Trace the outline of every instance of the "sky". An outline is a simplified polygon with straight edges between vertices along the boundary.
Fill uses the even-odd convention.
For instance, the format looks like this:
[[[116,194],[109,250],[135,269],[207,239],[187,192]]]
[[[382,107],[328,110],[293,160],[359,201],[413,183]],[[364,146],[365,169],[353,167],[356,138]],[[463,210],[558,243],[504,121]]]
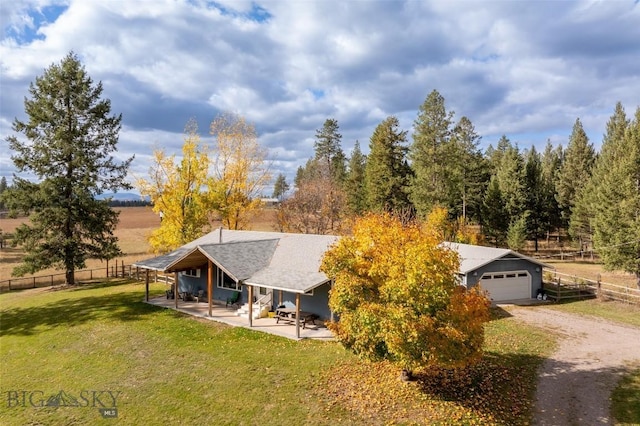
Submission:
[[[329,117],[339,121],[343,149],[348,156],[357,140],[366,154],[373,129],[388,116],[396,116],[410,140],[419,107],[434,89],[445,98],[447,111],[453,112],[455,122],[465,115],[474,125],[483,151],[504,135],[523,149],[543,150],[548,140],[566,146],[577,117],[597,150],[617,102],[621,102],[630,118],[640,104],[640,2],[636,0],[570,1],[433,1],[269,0],[265,1],[135,0],[17,0],[0,2],[2,33],[0,44],[0,172],[10,183],[15,170],[6,138],[12,134],[13,119],[27,120],[23,107],[30,83],[73,50],[93,80],[104,85],[103,97],[111,100],[112,112],[123,116],[116,158],[123,160],[135,154],[128,179],[147,178],[153,151],[159,148],[179,156],[184,139],[184,126],[191,117],[197,120],[203,142],[210,142],[209,124],[220,112],[236,113],[255,125],[260,144],[268,150],[273,177],[283,172],[291,184],[297,168],[313,156],[315,133]]]

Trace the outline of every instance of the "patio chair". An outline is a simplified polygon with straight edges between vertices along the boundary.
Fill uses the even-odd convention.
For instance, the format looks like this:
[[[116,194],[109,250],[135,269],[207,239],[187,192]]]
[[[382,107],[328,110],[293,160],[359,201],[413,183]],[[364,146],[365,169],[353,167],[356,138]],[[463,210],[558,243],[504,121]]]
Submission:
[[[240,300],[241,294],[240,292],[237,292],[232,295],[232,296],[227,298],[226,303],[226,307],[240,304]]]
[[[200,289],[202,290],[198,290],[198,292],[196,296],[194,296],[196,303],[199,303],[201,299],[203,299],[205,298],[205,294],[204,290]]]

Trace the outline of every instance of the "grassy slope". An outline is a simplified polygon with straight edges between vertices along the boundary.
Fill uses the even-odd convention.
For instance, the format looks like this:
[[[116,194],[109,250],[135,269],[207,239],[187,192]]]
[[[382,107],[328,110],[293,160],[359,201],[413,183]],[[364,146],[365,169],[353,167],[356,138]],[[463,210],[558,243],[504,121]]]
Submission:
[[[0,294],[1,330],[0,350],[3,400],[11,390],[41,390],[46,398],[62,390],[76,396],[83,390],[108,390],[121,392],[117,400],[118,422],[122,424],[276,424],[294,419],[298,424],[381,424],[398,420],[430,424],[447,424],[456,419],[467,424],[526,424],[529,420],[529,403],[535,380],[535,369],[552,346],[552,338],[541,332],[518,324],[509,318],[497,318],[487,326],[487,357],[474,371],[452,376],[431,374],[408,386],[400,384],[397,370],[391,366],[379,365],[374,368],[356,359],[335,343],[307,341],[297,342],[257,332],[194,319],[142,303],[143,286],[139,284],[115,284],[59,291],[41,290]],[[0,404],[0,424],[112,424],[114,419],[102,419],[96,408],[8,407],[6,403]],[[154,294],[162,293],[163,285],[152,285]],[[352,388],[336,386],[347,382],[353,377]],[[379,404],[363,405],[363,400]]]

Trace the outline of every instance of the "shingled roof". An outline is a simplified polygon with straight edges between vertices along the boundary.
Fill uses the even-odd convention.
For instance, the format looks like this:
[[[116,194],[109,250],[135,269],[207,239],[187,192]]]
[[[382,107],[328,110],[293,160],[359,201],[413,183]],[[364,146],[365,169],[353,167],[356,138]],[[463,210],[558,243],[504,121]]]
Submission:
[[[200,267],[210,260],[234,279],[247,284],[300,293],[307,292],[328,281],[326,275],[319,271],[322,255],[339,237],[335,236],[268,232],[223,230],[218,229],[168,254],[135,263],[134,266],[166,272],[171,272]]]

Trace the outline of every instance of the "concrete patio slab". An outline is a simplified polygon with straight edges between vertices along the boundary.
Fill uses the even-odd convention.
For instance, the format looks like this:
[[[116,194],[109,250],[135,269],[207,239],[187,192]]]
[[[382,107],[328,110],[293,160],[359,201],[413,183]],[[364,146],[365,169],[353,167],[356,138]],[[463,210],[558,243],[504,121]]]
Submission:
[[[242,327],[253,330],[267,333],[295,340],[299,340],[296,336],[296,329],[295,324],[281,322],[276,324],[276,318],[262,318],[253,320],[253,326],[249,328],[249,319],[237,316],[235,307],[227,307],[218,301],[214,302],[212,309],[212,315],[209,317],[208,308],[208,304],[205,300],[200,302],[179,300],[177,311],[196,317],[215,321],[236,327]],[[320,320],[315,322],[318,325],[308,324],[304,329],[300,326],[300,339],[326,340],[327,341],[334,340],[333,335]],[[167,299],[163,296],[150,299],[147,303],[160,307],[175,310],[175,300],[171,299]]]

